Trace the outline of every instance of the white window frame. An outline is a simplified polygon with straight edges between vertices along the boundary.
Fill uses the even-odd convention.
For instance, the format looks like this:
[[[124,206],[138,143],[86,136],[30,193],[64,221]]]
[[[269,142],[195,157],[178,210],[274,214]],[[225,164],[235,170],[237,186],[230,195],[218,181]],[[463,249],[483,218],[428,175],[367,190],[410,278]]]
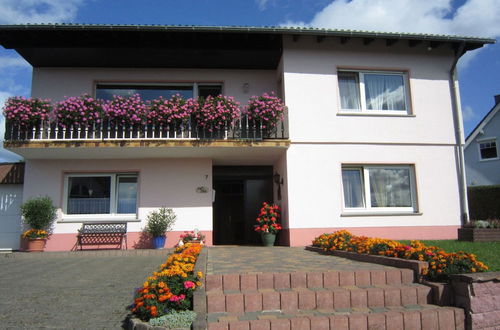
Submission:
[[[342,171],[345,169],[356,169],[361,172],[362,188],[362,194],[364,201],[364,207],[346,207],[345,203],[343,181],[341,180],[342,184],[341,191],[343,212],[355,214],[372,213],[418,213],[417,193],[415,173],[415,169],[414,165],[385,165],[381,164],[374,165],[352,164],[343,164],[341,167],[341,178],[343,174]],[[371,207],[371,200],[369,170],[372,169],[408,169],[410,176],[410,193],[412,205],[411,207]]]
[[[117,213],[117,193],[118,195],[117,186],[119,177],[133,177],[137,178],[137,186],[139,183],[139,173],[97,173],[66,173],[64,177],[63,202],[63,207],[62,211],[63,215],[63,220],[82,220],[89,221],[112,220],[136,220],[138,212],[139,190],[137,188],[136,207],[136,213]],[[69,194],[69,177],[110,177],[110,213],[100,214],[67,214],[67,210]]]
[[[401,71],[392,71],[370,70],[341,69],[338,69],[337,73],[346,72],[358,74],[359,86],[358,85],[359,91],[361,109],[342,109],[341,97],[340,84],[337,76],[338,95],[339,95],[338,101],[339,105],[339,113],[352,114],[369,114],[392,115],[412,115],[410,97],[410,86],[407,72]],[[404,85],[404,97],[406,109],[396,110],[367,109],[366,101],[365,82],[365,74],[376,74],[389,75],[402,76]]]
[[[119,85],[128,86],[153,86],[166,87],[170,87],[183,86],[181,87],[189,86],[193,88],[193,98],[196,99],[199,97],[199,90],[198,85],[207,86],[221,86],[221,93],[224,94],[224,84],[215,82],[192,82],[188,83],[184,82],[172,82],[152,83],[142,82],[138,83],[130,82],[96,82],[94,88],[94,98],[97,94],[97,86],[104,86],[108,85],[113,86]]]
[[[499,152],[498,145],[496,137],[490,137],[488,138],[484,138],[476,140],[479,158],[480,161],[487,161],[498,160],[499,158]],[[489,142],[495,142],[497,157],[491,158],[482,158],[481,151],[481,145],[482,143],[486,143]]]

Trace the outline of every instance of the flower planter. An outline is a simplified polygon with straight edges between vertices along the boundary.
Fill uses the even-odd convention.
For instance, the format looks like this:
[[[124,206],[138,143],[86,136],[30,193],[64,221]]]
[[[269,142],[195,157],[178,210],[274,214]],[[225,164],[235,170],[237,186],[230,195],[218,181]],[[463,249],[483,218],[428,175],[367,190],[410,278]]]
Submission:
[[[153,237],[153,245],[154,249],[160,249],[164,248],[164,247],[166,240],[166,236],[159,236],[157,237]]]
[[[274,246],[276,238],[276,234],[261,232],[261,237],[263,245],[264,246]]]
[[[30,252],[43,252],[45,247],[46,241],[46,239],[40,238],[36,239],[28,239],[27,247],[27,251]]]
[[[458,240],[463,241],[500,241],[500,229],[496,228],[458,228]]]

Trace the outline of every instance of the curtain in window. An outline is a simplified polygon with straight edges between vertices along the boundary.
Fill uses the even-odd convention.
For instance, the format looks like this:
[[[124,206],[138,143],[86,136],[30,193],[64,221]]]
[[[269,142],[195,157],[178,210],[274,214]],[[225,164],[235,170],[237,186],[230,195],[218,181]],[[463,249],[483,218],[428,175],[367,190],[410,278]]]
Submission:
[[[117,200],[117,213],[123,214],[132,213],[136,213],[137,206],[137,177],[118,177],[117,191],[118,195]]]
[[[341,102],[341,108],[344,109],[357,110],[361,110],[358,73],[352,72],[339,72],[338,74],[339,86]]]
[[[371,207],[412,207],[409,169],[398,169],[370,168],[369,172],[371,203]]]
[[[348,208],[364,207],[364,203],[363,192],[362,184],[361,171],[357,169],[343,169],[342,172],[344,199],[345,207]]]
[[[399,75],[364,74],[364,79],[367,109],[374,110],[406,110],[403,76]]]
[[[68,179],[69,187],[69,192],[67,210],[67,214],[106,214],[110,213],[110,189],[111,177],[71,177]]]

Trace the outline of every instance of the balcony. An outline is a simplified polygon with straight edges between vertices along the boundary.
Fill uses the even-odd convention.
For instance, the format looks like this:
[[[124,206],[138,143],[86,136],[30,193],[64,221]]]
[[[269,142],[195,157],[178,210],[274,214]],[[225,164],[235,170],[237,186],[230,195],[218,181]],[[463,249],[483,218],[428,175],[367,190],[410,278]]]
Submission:
[[[8,100],[4,109],[6,124],[4,147],[28,159],[110,159],[174,157],[179,158],[210,158],[217,162],[226,163],[234,161],[244,161],[255,163],[276,159],[289,145],[285,121],[286,107],[280,99],[272,95],[265,94],[257,99],[250,99],[248,107],[242,107],[230,97],[220,95],[197,99],[192,98],[185,100],[176,95],[169,99],[160,98],[144,103],[137,94],[129,97],[113,96],[112,100],[99,100],[86,95],[68,98],[53,105],[46,99],[15,97]]]
[[[199,126],[192,120],[185,125],[170,125],[166,126],[151,124],[140,124],[136,125],[124,124],[112,121],[107,121],[89,126],[75,125],[68,127],[61,127],[57,123],[43,122],[39,125],[23,127],[6,122],[5,142],[10,145],[33,142],[50,142],[69,141],[74,142],[97,141],[145,141],[149,140],[166,141],[194,141],[198,140],[208,142],[216,140],[231,141],[258,141],[279,139],[284,140],[288,139],[283,121],[279,121],[274,128],[263,128],[261,123],[249,120],[245,115],[235,121],[232,125],[223,129],[213,129]]]

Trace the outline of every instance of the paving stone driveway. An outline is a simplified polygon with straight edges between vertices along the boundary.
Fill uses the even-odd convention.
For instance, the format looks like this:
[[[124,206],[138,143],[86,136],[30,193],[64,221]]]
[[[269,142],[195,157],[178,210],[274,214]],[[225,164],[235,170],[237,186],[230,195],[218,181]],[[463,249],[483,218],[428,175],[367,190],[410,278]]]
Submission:
[[[20,254],[7,256],[0,254],[0,329],[120,329],[127,314],[126,306],[132,302],[134,288],[140,286],[148,275],[167,259],[168,250],[152,251],[140,255],[126,251],[73,252],[69,253],[46,253],[42,256],[36,257],[32,255]]]

